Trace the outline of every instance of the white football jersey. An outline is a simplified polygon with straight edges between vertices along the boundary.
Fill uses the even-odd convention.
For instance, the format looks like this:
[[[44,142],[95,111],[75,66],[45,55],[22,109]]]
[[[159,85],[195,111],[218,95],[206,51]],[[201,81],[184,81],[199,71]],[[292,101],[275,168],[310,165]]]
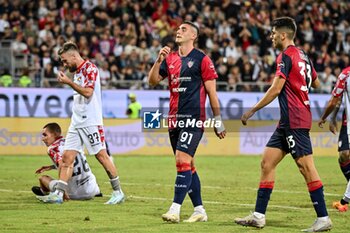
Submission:
[[[92,88],[94,91],[91,97],[88,99],[78,93],[74,90],[73,101],[72,114],[71,123],[71,127],[76,128],[81,128],[89,126],[99,125],[103,125],[102,114],[101,88],[99,70],[91,61],[85,60],[83,64],[78,68],[74,75],[74,83],[85,88],[88,87]]]
[[[347,127],[348,135],[350,135],[350,88],[350,66],[342,70],[342,71],[339,75],[336,83],[334,88],[332,92],[332,95],[336,97],[342,97],[342,94],[344,100],[346,113],[347,119]]]
[[[89,166],[86,160],[84,153],[80,151],[75,159],[73,171],[73,174],[71,178],[68,182],[68,186],[67,193],[71,199],[82,199],[94,196],[100,192],[96,179]],[[65,140],[63,137],[59,137],[55,142],[48,147],[48,154],[51,159],[56,167],[57,168],[59,163],[62,159],[62,157]]]

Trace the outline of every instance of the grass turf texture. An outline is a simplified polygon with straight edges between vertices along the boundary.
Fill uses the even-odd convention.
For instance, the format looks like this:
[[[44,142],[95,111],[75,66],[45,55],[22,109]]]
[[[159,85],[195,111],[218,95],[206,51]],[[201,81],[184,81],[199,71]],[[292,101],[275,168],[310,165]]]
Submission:
[[[247,216],[254,208],[259,176],[260,157],[239,156],[235,157],[211,157],[197,156],[197,168],[202,184],[202,194],[209,221],[205,223],[198,223],[190,224],[186,223],[174,224],[163,223],[160,216],[167,211],[172,201],[174,180],[176,172],[172,156],[162,157],[124,156],[114,158],[114,162],[118,165],[123,189],[128,199],[121,205],[103,205],[108,200],[111,190],[106,174],[93,156],[88,156],[88,161],[99,182],[101,189],[105,196],[89,201],[72,201],[66,202],[62,205],[41,204],[30,190],[33,185],[38,185],[38,177],[34,173],[36,169],[43,165],[50,165],[48,156],[0,156],[0,232],[125,232],[136,233],[157,232],[161,233],[174,232],[257,232],[255,228],[246,228],[233,223],[233,218]],[[310,226],[316,217],[303,179],[291,157],[287,156],[278,167],[275,188],[272,194],[267,213],[267,224],[262,232],[298,232],[302,229]],[[331,208],[332,202],[341,198],[346,186],[346,181],[339,169],[336,157],[315,157],[315,162],[325,187],[326,199],[328,210],[334,225],[332,232],[349,232],[348,227],[350,212],[339,213]],[[193,210],[189,197],[187,196],[181,210],[181,221],[189,217]],[[57,178],[57,170],[45,173]]]

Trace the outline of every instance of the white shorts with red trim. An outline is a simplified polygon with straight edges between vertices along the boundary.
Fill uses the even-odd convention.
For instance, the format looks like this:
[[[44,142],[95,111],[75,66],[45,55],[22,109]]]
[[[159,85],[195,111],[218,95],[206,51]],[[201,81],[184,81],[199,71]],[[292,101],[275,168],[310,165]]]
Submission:
[[[106,149],[105,141],[105,137],[104,133],[103,126],[88,126],[90,127],[78,128],[74,128],[70,127],[66,136],[65,141],[64,150],[70,150],[83,151],[84,144],[89,154],[95,155],[100,151],[103,149]]]

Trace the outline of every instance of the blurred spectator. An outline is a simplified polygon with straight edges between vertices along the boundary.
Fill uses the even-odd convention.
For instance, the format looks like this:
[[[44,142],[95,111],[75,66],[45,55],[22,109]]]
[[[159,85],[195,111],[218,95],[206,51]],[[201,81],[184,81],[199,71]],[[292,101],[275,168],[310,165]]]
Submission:
[[[97,35],[92,35],[90,45],[90,57],[94,58],[96,55],[96,54],[100,52],[100,48],[99,39]]]
[[[51,30],[51,25],[48,23],[46,23],[44,29],[40,30],[38,36],[38,44],[42,44],[40,43],[44,42],[48,35],[51,35],[49,36],[53,37]]]
[[[6,40],[13,40],[15,38],[15,34],[11,27],[9,26],[5,26],[3,35],[1,39]]]
[[[332,74],[332,70],[331,67],[326,67],[324,71],[325,72],[320,73],[319,76],[320,83],[321,85],[318,92],[327,94],[331,93],[332,90],[337,79],[335,75]]]
[[[40,0],[39,2],[38,17],[39,19],[44,18],[45,18],[49,11],[47,8],[46,4],[44,0]]]
[[[250,45],[251,45],[251,41],[250,40],[251,36],[252,36],[250,31],[248,30],[247,26],[247,22],[242,22],[242,27],[240,32],[238,36],[239,36],[241,43],[243,52],[244,50],[245,52]]]
[[[105,89],[109,88],[109,84],[111,79],[111,74],[109,70],[109,65],[107,61],[103,62],[101,67],[99,67],[99,71],[101,83],[101,87],[104,89]]]
[[[149,50],[150,52],[151,59],[151,63],[154,63],[155,62],[159,52],[161,48],[162,48],[160,42],[159,44],[159,40],[154,39],[153,41],[152,39],[152,44]]]
[[[154,24],[158,33],[161,39],[167,36],[170,30],[170,25],[167,20],[167,16],[166,14],[162,14],[160,18],[156,20]]]
[[[0,14],[0,40],[5,33],[5,29],[7,28],[10,28],[10,25],[8,21],[8,15],[7,13],[4,13]]]
[[[140,118],[141,109],[142,107],[140,103],[136,100],[136,95],[133,93],[129,93],[128,96],[128,98],[130,102],[126,111],[126,115],[127,115],[129,119],[135,119]]]
[[[229,74],[228,75],[228,85],[226,90],[229,91],[238,91],[237,88],[237,84],[241,82],[241,77],[240,70],[238,66],[233,66],[231,69]]]
[[[260,89],[259,91],[267,92],[266,91],[268,90],[272,83],[273,79],[273,76],[275,75],[270,75],[269,77],[268,73],[262,70],[259,75],[259,79],[257,81],[258,87],[259,85]]]
[[[312,43],[313,39],[314,39],[312,27],[311,29],[311,22],[309,20],[305,19],[304,19],[303,23],[300,27],[300,30],[303,36],[303,38],[302,38],[304,42]]]
[[[345,39],[344,43],[343,44],[344,49],[343,53],[349,54],[350,52],[350,33],[347,33]]]
[[[18,83],[20,88],[21,87],[30,87],[32,83],[32,80],[29,75],[29,70],[27,69],[25,69],[20,77]]]
[[[13,80],[13,79],[8,69],[5,68],[1,76],[0,77],[0,86],[7,87],[8,87],[12,86]]]
[[[57,80],[57,75],[54,71],[53,67],[51,63],[48,63],[45,65],[44,72],[43,86],[47,88],[52,87],[62,87],[62,86]]]
[[[242,53],[242,52],[241,48],[236,46],[236,41],[235,39],[231,39],[230,41],[229,39],[229,44],[225,47],[223,48],[222,55],[225,57],[231,57],[233,58],[235,62],[241,57]]]
[[[17,33],[15,41],[11,44],[11,47],[14,53],[17,54],[27,54],[29,52],[27,44],[23,41],[23,35],[20,31],[20,33]]]
[[[111,79],[108,88],[149,88],[141,81],[145,79],[144,73],[155,60],[162,45],[167,45],[174,49],[173,36],[178,25],[184,20],[192,20],[201,30],[198,40],[198,47],[210,55],[220,75],[218,82],[220,90],[254,91],[266,88],[262,80],[272,76],[275,68],[276,51],[272,47],[269,39],[270,23],[274,18],[286,15],[295,18],[298,28],[296,39],[297,44],[303,48],[312,61],[317,72],[325,72],[326,67],[331,67],[335,76],[336,71],[349,65],[350,39],[350,4],[345,0],[333,1],[261,1],[225,0],[219,1],[205,0],[201,1],[169,0],[156,1],[146,0],[120,1],[102,0],[91,0],[75,1],[71,0],[55,1],[0,1],[0,40],[12,40],[15,53],[25,52],[28,56],[28,65],[35,66],[35,80],[45,80],[43,74],[50,74],[46,67],[51,66],[54,72],[59,66],[57,51],[65,40],[76,41],[84,58],[96,60],[101,67],[107,61]],[[242,73],[240,79],[232,78],[231,69],[238,66]],[[34,81],[47,86],[56,86]]]
[[[111,37],[110,39],[109,30],[106,30],[101,36],[101,40],[99,42],[99,52],[100,50],[103,56],[107,57],[112,53],[114,46],[114,41]]]
[[[241,79],[243,83],[242,90],[243,91],[248,92],[253,91],[252,82],[254,81],[253,78],[253,67],[249,61],[247,61],[243,63],[243,67],[241,71]]]

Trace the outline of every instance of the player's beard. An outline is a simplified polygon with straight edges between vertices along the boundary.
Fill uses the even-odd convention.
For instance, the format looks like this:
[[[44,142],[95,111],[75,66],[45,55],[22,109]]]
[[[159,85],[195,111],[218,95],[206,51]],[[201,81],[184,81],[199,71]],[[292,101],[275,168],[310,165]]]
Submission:
[[[283,46],[281,42],[280,43],[276,43],[275,48],[276,48],[281,51],[283,51]]]
[[[76,65],[72,65],[72,66],[67,67],[69,71],[69,72],[73,73],[77,70],[77,66]]]
[[[283,45],[281,39],[282,38],[276,37],[278,38],[274,38],[274,42],[272,43],[274,43],[274,47],[279,50],[282,51],[283,49]]]

